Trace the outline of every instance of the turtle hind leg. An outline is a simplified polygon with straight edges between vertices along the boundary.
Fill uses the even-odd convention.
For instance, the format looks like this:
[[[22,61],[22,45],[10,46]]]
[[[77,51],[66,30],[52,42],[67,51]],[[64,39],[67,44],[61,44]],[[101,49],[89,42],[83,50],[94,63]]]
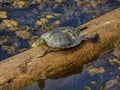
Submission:
[[[46,54],[52,51],[52,48],[48,48],[48,49],[44,51],[39,55],[38,54],[37,58],[45,56]]]
[[[99,34],[95,34],[93,35],[92,35],[86,38],[88,40],[92,41],[93,42],[97,42],[99,39]]]

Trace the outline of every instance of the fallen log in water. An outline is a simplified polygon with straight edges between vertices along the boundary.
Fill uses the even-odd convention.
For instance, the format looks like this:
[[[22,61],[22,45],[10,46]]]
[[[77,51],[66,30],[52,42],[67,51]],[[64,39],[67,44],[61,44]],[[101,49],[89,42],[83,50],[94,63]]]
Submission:
[[[93,60],[105,51],[120,45],[120,17],[119,12],[120,14],[120,8],[117,9],[112,11],[100,17],[96,18],[85,24],[86,25],[89,27],[85,30],[83,31],[85,32],[89,35],[96,33],[100,34],[100,38],[98,42],[97,43],[89,42],[84,42],[77,46],[73,48],[68,49],[54,52],[52,52],[43,57],[39,58],[36,58],[36,56],[42,52],[44,48],[40,47],[36,47],[11,57],[0,62],[0,90],[15,90],[25,85],[33,82],[33,81],[45,78],[57,78],[64,77],[71,73],[72,72],[77,73],[75,72],[80,72],[82,69],[83,64],[84,64]],[[79,71],[76,71],[77,68],[79,68]]]

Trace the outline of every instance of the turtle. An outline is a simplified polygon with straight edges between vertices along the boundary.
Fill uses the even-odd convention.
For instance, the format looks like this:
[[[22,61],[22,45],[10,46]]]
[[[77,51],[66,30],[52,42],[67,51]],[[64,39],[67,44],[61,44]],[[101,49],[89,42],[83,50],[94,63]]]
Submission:
[[[32,47],[40,46],[40,45],[44,47],[46,49],[38,56],[36,57],[42,57],[46,55],[48,53],[52,51],[60,50],[65,49],[66,49],[77,46],[78,45],[84,40],[97,41],[98,41],[99,37],[99,35],[97,33],[92,35],[88,37],[83,33],[82,34],[82,29],[83,31],[86,27],[87,29],[87,26],[83,26],[75,27],[65,26],[67,27],[61,27],[55,28],[52,30],[45,33],[41,35],[41,37],[36,40],[32,45]]]

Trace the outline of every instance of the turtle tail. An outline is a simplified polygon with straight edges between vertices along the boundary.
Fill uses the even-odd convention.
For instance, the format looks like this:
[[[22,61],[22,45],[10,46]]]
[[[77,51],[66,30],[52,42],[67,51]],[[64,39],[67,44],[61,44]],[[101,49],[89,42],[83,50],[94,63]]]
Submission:
[[[99,34],[96,33],[96,34],[90,36],[86,38],[88,40],[93,42],[97,42],[99,39]]]

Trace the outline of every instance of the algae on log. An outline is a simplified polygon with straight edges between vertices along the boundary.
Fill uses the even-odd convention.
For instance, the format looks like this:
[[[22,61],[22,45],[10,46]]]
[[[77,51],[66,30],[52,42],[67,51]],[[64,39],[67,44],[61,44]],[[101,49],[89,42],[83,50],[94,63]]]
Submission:
[[[0,90],[15,90],[25,85],[33,82],[36,80],[38,80],[46,78],[53,78],[51,79],[59,78],[67,76],[72,73],[76,73],[81,71],[82,69],[83,64],[84,64],[93,60],[99,56],[99,55],[105,51],[115,47],[120,46],[120,17],[119,12],[120,14],[120,8],[118,8],[104,15],[94,19],[85,24],[86,26],[87,24],[88,28],[82,32],[86,33],[85,32],[89,35],[96,33],[100,34],[100,38],[98,42],[97,43],[89,42],[84,42],[77,46],[73,48],[68,49],[54,52],[52,52],[41,58],[37,58],[35,57],[43,51],[43,48],[41,47],[36,47],[11,57],[7,59],[0,62]],[[79,67],[79,71],[78,69]]]

